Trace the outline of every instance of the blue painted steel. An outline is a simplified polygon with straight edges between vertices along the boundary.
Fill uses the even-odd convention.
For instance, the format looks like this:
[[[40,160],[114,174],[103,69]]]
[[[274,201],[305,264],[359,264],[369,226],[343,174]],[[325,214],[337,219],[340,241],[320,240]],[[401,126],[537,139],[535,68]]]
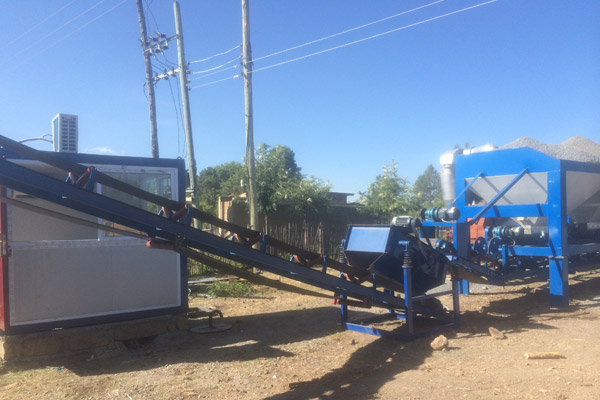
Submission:
[[[412,335],[414,332],[414,314],[412,294],[412,266],[406,264],[403,268],[404,284],[404,288],[405,312],[408,335]]]
[[[548,217],[549,246],[553,253],[553,257],[549,257],[549,276],[550,302],[553,307],[564,307],[568,306],[569,300],[568,272],[568,253],[566,252],[568,240],[567,222],[566,201],[566,170],[562,168],[558,170],[548,172],[548,195],[550,210]]]
[[[507,241],[495,244],[488,241],[488,252],[499,260],[503,267],[499,272],[504,276],[495,278],[497,282],[505,282],[525,276],[531,276],[547,273],[549,277],[550,301],[553,306],[567,306],[569,296],[568,278],[569,268],[569,258],[583,254],[592,254],[599,251],[600,243],[584,243],[570,244],[568,234],[568,216],[566,211],[567,187],[567,172],[572,171],[600,174],[600,164],[560,160],[528,148],[500,150],[457,156],[455,160],[455,171],[456,193],[460,193],[453,204],[459,208],[461,216],[454,226],[454,244],[460,257],[468,258],[469,254],[467,249],[470,242],[469,230],[463,228],[463,224],[476,221],[480,218],[546,217],[548,226],[548,245],[515,245]],[[547,173],[547,202],[539,204],[508,204],[498,205],[497,201],[526,173]],[[481,177],[508,176],[515,175],[511,182],[493,197],[486,205],[480,206],[467,204],[467,193],[474,182]]]
[[[539,217],[548,216],[549,210],[548,204],[522,204],[514,205],[510,204],[508,205],[494,206],[487,210],[481,216],[481,218],[506,218],[528,216],[537,216]],[[470,206],[462,208],[461,212],[461,221],[465,221],[470,218],[474,218],[476,215],[480,214],[484,207],[485,206]],[[464,209],[464,216],[462,213]]]
[[[261,234],[261,240],[260,251],[262,252],[266,252],[268,243],[268,237],[266,234],[262,233]]]
[[[89,191],[93,191],[95,186],[95,182],[97,173],[97,169],[94,167],[90,167],[90,174],[88,180],[84,186],[85,189]]]

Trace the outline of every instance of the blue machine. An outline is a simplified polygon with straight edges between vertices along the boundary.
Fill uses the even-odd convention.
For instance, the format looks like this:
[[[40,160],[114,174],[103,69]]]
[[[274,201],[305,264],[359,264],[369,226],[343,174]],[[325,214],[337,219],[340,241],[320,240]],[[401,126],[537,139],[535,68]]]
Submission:
[[[405,306],[402,310],[390,308],[388,313],[350,320],[348,306],[365,306],[365,304],[348,301],[342,295],[337,302],[341,305],[342,325],[347,329],[379,336],[403,338],[413,338],[458,325],[459,320],[458,281],[453,274],[451,289],[428,294],[427,292],[444,284],[451,265],[450,260],[429,244],[420,240],[421,221],[417,218],[405,216],[394,218],[391,225],[358,225],[350,226],[343,247],[345,261],[356,270],[362,270],[363,281],[371,282],[374,291],[381,286],[386,293],[402,293]],[[389,331],[372,326],[373,323],[389,319],[405,319],[406,332]],[[452,295],[452,312],[445,308],[437,298],[446,295]],[[419,320],[427,320],[428,328],[417,327]]]
[[[493,284],[501,284],[526,278],[549,279],[551,305],[557,307],[567,306],[569,301],[568,275],[583,264],[579,262],[585,258],[588,267],[600,268],[600,164],[560,160],[528,148],[516,148],[456,156],[454,166],[456,197],[449,205],[457,208],[460,215],[452,220],[436,219],[433,212],[427,212],[425,226],[450,226],[453,230],[453,243],[439,242],[437,247],[452,259],[462,278],[471,281],[484,281]],[[486,234],[480,237],[471,237],[470,227],[485,218]],[[468,284],[464,283],[461,288],[468,292]],[[431,237],[432,229],[426,230]]]

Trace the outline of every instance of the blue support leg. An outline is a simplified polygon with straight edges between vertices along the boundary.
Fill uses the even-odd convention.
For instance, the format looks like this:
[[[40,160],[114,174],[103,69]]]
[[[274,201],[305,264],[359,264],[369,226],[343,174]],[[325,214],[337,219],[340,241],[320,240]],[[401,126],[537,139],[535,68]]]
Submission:
[[[457,223],[453,225],[454,244],[459,256],[464,258],[469,259],[470,251],[470,226],[466,223]],[[468,295],[470,290],[469,282],[465,280],[461,280],[459,283],[459,287],[458,289],[460,294]]]
[[[470,292],[470,282],[466,280],[458,280],[457,283],[458,288],[458,292],[459,294],[468,295]]]
[[[568,257],[561,258],[557,257],[549,260],[549,281],[550,301],[551,307],[567,307],[569,303],[568,268]]]
[[[406,322],[408,334],[410,336],[412,336],[414,332],[414,323],[412,291],[412,267],[409,265],[403,265],[404,285],[405,302],[406,312],[405,314],[406,318]]]
[[[453,312],[454,316],[454,323],[457,327],[460,321],[459,290],[459,285],[467,281],[460,280],[455,276],[453,274],[451,283],[452,285]]]

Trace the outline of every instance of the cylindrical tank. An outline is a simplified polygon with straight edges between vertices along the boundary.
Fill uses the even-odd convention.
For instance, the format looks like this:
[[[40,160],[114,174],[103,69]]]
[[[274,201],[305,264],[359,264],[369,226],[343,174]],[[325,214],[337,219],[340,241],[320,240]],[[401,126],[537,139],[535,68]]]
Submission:
[[[440,174],[440,179],[441,183],[443,200],[445,205],[447,206],[454,200],[456,195],[455,190],[454,157],[463,153],[463,149],[454,149],[445,152],[440,159],[440,163],[442,164],[442,168]]]
[[[455,182],[454,161],[455,157],[462,154],[471,154],[481,152],[491,151],[497,149],[497,146],[493,144],[486,144],[475,148],[461,149],[457,148],[452,150],[447,151],[441,156],[440,161],[442,168],[440,173],[440,177],[442,190],[443,200],[447,207],[456,197]]]

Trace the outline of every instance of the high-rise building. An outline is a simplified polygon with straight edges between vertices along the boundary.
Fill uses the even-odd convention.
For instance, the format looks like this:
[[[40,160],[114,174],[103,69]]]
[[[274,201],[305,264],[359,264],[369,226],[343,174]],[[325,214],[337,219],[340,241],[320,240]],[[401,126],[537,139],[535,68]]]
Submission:
[[[52,122],[53,144],[55,152],[61,152],[78,153],[78,115],[63,114],[59,113],[53,118]]]

